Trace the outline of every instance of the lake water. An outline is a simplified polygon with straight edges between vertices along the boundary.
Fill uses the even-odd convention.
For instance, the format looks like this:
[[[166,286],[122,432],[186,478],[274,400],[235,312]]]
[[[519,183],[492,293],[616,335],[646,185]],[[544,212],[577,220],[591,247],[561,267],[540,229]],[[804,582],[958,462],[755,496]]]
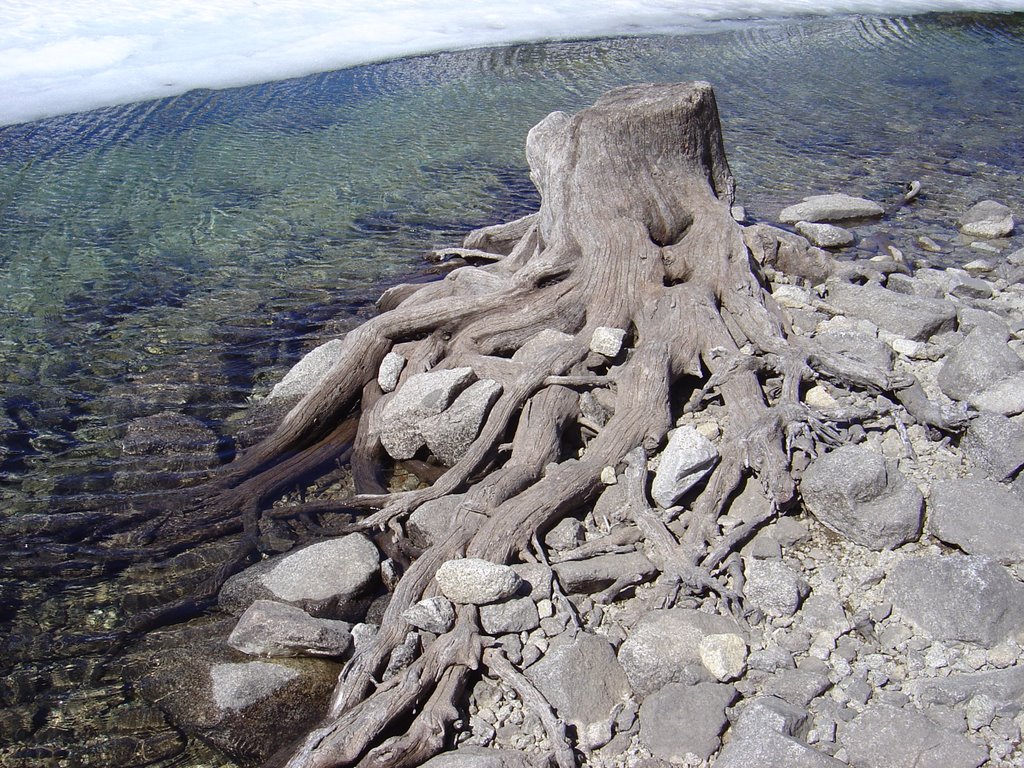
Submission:
[[[93,567],[67,531],[28,537],[39,520],[131,513],[131,494],[121,475],[120,442],[132,420],[171,410],[208,424],[229,454],[238,415],[312,345],[357,323],[384,287],[425,270],[421,256],[433,247],[454,244],[468,229],[520,216],[537,206],[521,150],[527,130],[552,110],[578,111],[612,86],[641,81],[708,80],[715,86],[739,198],[753,220],[772,221],[780,208],[806,195],[839,190],[892,202],[909,179],[923,182],[922,199],[882,223],[859,230],[865,255],[884,233],[910,258],[957,264],[982,255],[955,237],[955,218],[978,199],[995,198],[1024,214],[1024,15],[945,14],[899,18],[857,17],[750,22],[704,33],[511,46],[429,55],[234,90],[204,91],[0,128],[0,579],[0,765],[228,765],[227,761],[179,735],[123,682],[116,662],[91,684],[105,634],[144,598],[173,599],[182,580],[136,568]],[[924,233],[944,244],[944,254],[925,254],[915,243]],[[1003,250],[1024,246],[1019,234]]]

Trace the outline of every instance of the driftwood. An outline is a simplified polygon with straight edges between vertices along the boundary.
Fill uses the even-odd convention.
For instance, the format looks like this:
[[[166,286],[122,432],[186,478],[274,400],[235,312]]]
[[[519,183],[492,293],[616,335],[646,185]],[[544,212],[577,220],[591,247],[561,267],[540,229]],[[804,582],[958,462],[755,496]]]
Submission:
[[[379,314],[345,336],[343,357],[326,378],[293,409],[269,438],[245,452],[217,479],[205,504],[207,526],[242,517],[249,532],[269,499],[314,467],[348,454],[359,493],[345,508],[365,511],[348,529],[401,531],[405,519],[424,502],[457,492],[464,494],[465,521],[409,564],[397,583],[377,637],[348,661],[322,724],[277,761],[293,768],[345,765],[413,766],[443,749],[473,669],[491,664],[496,675],[521,682],[504,658],[486,649],[473,606],[462,606],[452,631],[424,641],[418,659],[386,680],[380,677],[410,629],[401,612],[431,593],[435,570],[448,559],[466,555],[506,564],[524,558],[538,535],[595,499],[606,467],[625,469],[630,526],[626,544],[643,537],[661,566],[660,595],[668,605],[682,593],[715,595],[741,614],[743,585],[729,580],[728,559],[759,521],[722,535],[716,521],[739,486],[753,476],[776,512],[796,494],[788,447],[796,435],[807,445],[836,437],[828,422],[801,401],[801,386],[819,373],[879,391],[910,389],[916,382],[858,368],[789,338],[785,318],[766,290],[760,261],[793,251],[787,243],[770,242],[770,230],[748,233],[730,217],[735,185],[725,155],[715,98],[708,83],[617,88],[576,116],[554,112],[529,133],[526,152],[542,206],[534,215],[468,235],[462,247],[438,253],[472,258],[481,265],[459,267],[437,282],[397,287],[381,298]],[[382,358],[397,347],[408,360],[397,387],[417,372],[466,366],[500,382],[503,391],[466,454],[423,490],[386,494],[375,473],[383,457],[377,430],[388,399],[375,382]],[[670,528],[645,497],[646,455],[658,449],[683,409],[699,410],[709,397],[723,402],[728,414],[721,460],[701,492]],[[580,393],[601,389],[615,410],[603,425],[580,418]],[[625,349],[612,360],[590,350],[591,337],[602,326],[625,331]],[[862,277],[865,271],[835,264],[816,252],[809,263],[813,275]],[[549,328],[564,333],[563,341],[512,359],[528,341]],[[561,767],[573,761],[554,722],[546,719]],[[767,387],[768,377],[781,378],[781,387]]]

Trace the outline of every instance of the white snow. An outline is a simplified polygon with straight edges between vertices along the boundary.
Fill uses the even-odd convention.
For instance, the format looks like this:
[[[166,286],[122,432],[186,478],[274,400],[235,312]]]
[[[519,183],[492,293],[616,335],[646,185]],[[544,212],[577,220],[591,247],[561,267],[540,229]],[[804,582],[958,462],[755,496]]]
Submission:
[[[715,22],[808,14],[875,13],[890,15],[936,10],[1024,10],[1024,0],[825,0],[479,0],[89,0],[0,0],[0,126],[102,106],[173,95],[197,88],[219,88],[258,83],[420,53],[517,42],[663,32],[691,32],[714,27]]]

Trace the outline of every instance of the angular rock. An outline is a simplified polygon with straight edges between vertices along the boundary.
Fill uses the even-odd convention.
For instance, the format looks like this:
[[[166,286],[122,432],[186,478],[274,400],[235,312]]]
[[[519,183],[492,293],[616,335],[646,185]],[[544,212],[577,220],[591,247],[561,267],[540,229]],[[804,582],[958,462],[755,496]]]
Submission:
[[[329,372],[341,357],[344,347],[344,339],[333,339],[313,349],[291,368],[281,381],[276,384],[267,399],[275,399],[302,396],[312,390]]]
[[[917,539],[921,531],[923,498],[918,488],[904,477],[893,462],[863,446],[846,445],[814,460],[801,477],[800,489],[805,505],[822,524],[854,542],[874,550],[891,549]]]
[[[747,600],[771,616],[791,616],[798,610],[803,599],[809,594],[810,588],[808,583],[793,569],[784,562],[777,560],[762,560],[750,558],[744,562],[745,581],[744,594]]]
[[[1024,371],[1024,360],[1008,346],[1005,339],[995,335],[988,328],[976,328],[948,354],[937,376],[937,382],[942,392],[952,399],[974,403],[977,397],[1002,379]]]
[[[881,328],[908,339],[925,342],[935,334],[956,330],[956,307],[949,301],[899,294],[876,285],[858,285],[830,279],[827,284],[828,289],[827,302],[848,316],[864,318]]]
[[[402,617],[415,627],[437,634],[442,634],[450,630],[455,621],[455,611],[450,601],[440,596],[435,596],[421,601],[411,606],[402,613]]]
[[[923,766],[941,766],[945,768],[977,768],[988,759],[987,750],[968,741],[964,736],[943,730],[923,714],[909,709],[899,709],[884,705],[870,705],[843,729],[840,737],[849,757],[849,764],[855,768],[875,768],[882,765],[893,768],[919,768]]]
[[[988,411],[1007,416],[1013,416],[1024,412],[1024,371],[1009,376],[989,386],[972,398],[969,402],[980,411]]]
[[[475,375],[469,367],[425,372],[409,377],[383,408],[381,420],[381,441],[385,449],[392,458],[398,460],[411,459],[425,442],[421,430],[422,422],[443,412],[460,392],[475,380]]]
[[[405,357],[399,353],[391,351],[384,356],[379,367],[377,379],[378,384],[383,392],[388,393],[394,391],[397,386],[401,373],[407,361]]]
[[[410,515],[407,525],[407,531],[412,542],[415,546],[425,549],[433,544],[441,541],[453,530],[463,525],[475,525],[484,518],[482,514],[470,510],[462,506],[466,494],[450,494],[423,503]]]
[[[611,359],[615,358],[622,349],[625,333],[622,329],[606,327],[599,327],[595,329],[590,342],[590,347],[591,351]]]
[[[797,231],[806,238],[812,245],[822,248],[835,248],[847,246],[853,243],[854,237],[850,231],[837,226],[821,223],[814,223],[806,221],[801,221],[796,224]]]
[[[904,691],[924,704],[949,706],[960,705],[978,695],[984,695],[995,703],[997,714],[1008,717],[1016,717],[1024,708],[1024,664],[1006,668],[973,673],[951,674],[945,677],[931,678],[921,678],[904,683]]]
[[[250,655],[270,657],[316,656],[339,657],[347,653],[352,646],[351,625],[345,622],[312,617],[300,608],[291,605],[265,600],[257,600],[243,613],[227,641],[230,646],[243,653]]]
[[[743,638],[743,633],[734,620],[725,617],[688,609],[653,610],[640,619],[620,646],[618,656],[634,692],[641,697],[657,690],[667,683],[678,682],[688,683],[711,682],[714,678],[701,661],[700,645],[705,636],[719,634],[736,634]]]
[[[1015,223],[1010,208],[996,201],[986,200],[976,204],[966,211],[960,220],[960,229],[963,234],[972,237],[995,238],[1005,237],[1012,233]]]
[[[375,545],[362,534],[352,534],[316,543],[258,563],[230,578],[221,589],[219,600],[220,607],[229,613],[240,614],[256,600],[265,599],[295,605],[315,616],[336,616],[347,602],[363,595],[379,576],[379,553]]]
[[[846,768],[847,764],[818,751],[799,741],[762,727],[755,732],[745,733],[741,736],[730,741],[723,749],[714,763],[715,768]]]
[[[1024,625],[1024,587],[1013,579],[1002,566],[986,557],[967,555],[934,555],[904,560],[897,564],[886,580],[886,593],[898,615],[915,625],[935,640],[972,642],[990,648]]]
[[[521,578],[511,567],[475,558],[461,558],[443,563],[436,572],[435,578],[442,593],[454,603],[481,605],[506,599],[515,594],[521,584]]]
[[[971,421],[960,442],[961,451],[971,463],[991,479],[1002,482],[1011,480],[1024,465],[1024,426],[1000,414],[983,412]]]
[[[593,634],[582,632],[571,638],[565,634],[559,636],[553,641],[544,657],[525,671],[526,676],[535,684],[555,710],[559,717],[575,725],[582,742],[586,745],[589,731],[610,721],[613,709],[630,695],[629,683],[611,645],[603,638]]]
[[[699,652],[702,663],[718,681],[725,682],[739,678],[745,672],[748,647],[745,640],[739,635],[733,633],[708,635],[702,638],[699,645]]]
[[[987,479],[953,479],[934,483],[928,503],[928,529],[939,540],[955,545],[967,554],[986,555],[1004,564],[1024,562],[1024,500],[1001,484]]]
[[[563,519],[544,535],[543,539],[545,546],[552,550],[561,551],[570,550],[580,545],[584,539],[584,528],[578,519],[568,517]]]
[[[535,768],[535,763],[527,753],[509,749],[488,748],[472,746],[463,746],[457,749],[442,753],[421,764],[420,768]]]
[[[885,209],[872,201],[843,194],[828,194],[807,197],[800,203],[787,207],[780,212],[779,221],[783,223],[795,224],[799,222],[825,222],[849,219],[877,217],[883,215]]]
[[[733,686],[715,683],[702,683],[694,685],[670,683],[646,698],[639,711],[641,740],[655,756],[674,763],[681,763],[690,752],[705,760],[717,751],[721,743],[720,735],[728,721],[724,710],[736,699],[737,693]]]
[[[892,348],[887,344],[864,333],[851,330],[831,330],[815,335],[816,342],[829,352],[847,357],[864,364],[886,371],[892,371],[894,357]]]
[[[603,590],[620,579],[631,579],[638,583],[649,580],[658,574],[657,568],[641,552],[631,552],[623,554],[608,554],[581,560],[567,561],[554,564],[553,568],[566,592],[589,594]]]
[[[734,738],[749,734],[755,734],[764,729],[795,738],[803,738],[809,726],[810,715],[808,711],[774,696],[758,696],[745,704],[730,733]]]
[[[692,426],[683,426],[674,430],[664,451],[662,452],[652,485],[651,494],[656,503],[663,508],[669,508],[683,495],[707,475],[718,461],[719,453],[713,444]]]
[[[988,281],[971,275],[964,270],[950,268],[945,271],[949,277],[949,287],[947,291],[950,295],[960,298],[973,299],[987,299],[993,297],[993,287]]]
[[[419,425],[422,436],[431,452],[447,466],[451,466],[461,459],[479,434],[487,414],[502,392],[502,386],[496,381],[487,379],[477,381],[464,390],[449,407],[437,416],[424,419]]]
[[[531,597],[523,597],[480,607],[480,621],[482,629],[488,634],[494,636],[510,633],[529,632],[541,625],[537,605]]]
[[[812,669],[798,668],[780,670],[765,682],[763,689],[764,694],[774,696],[798,707],[805,708],[815,699],[820,696],[832,686],[827,674]]]

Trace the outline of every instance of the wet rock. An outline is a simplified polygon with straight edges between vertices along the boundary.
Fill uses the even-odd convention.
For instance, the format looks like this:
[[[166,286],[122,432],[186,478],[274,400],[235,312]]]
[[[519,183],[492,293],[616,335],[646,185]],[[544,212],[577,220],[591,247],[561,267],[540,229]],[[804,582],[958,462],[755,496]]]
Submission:
[[[642,617],[632,629],[620,647],[618,657],[634,692],[639,696],[644,696],[671,682],[697,683],[714,681],[714,677],[701,661],[700,643],[707,635],[724,634],[736,634],[743,638],[743,633],[732,619],[691,609],[678,608],[666,610],[655,610]]]
[[[721,743],[720,735],[728,721],[724,710],[735,700],[737,693],[734,686],[714,683],[704,683],[693,685],[670,683],[646,698],[639,711],[641,741],[658,757],[674,763],[683,762],[687,754],[692,753],[705,760],[717,751]]]
[[[918,488],[906,479],[891,461],[863,446],[846,445],[818,458],[806,469],[801,479],[800,489],[806,506],[824,525],[852,541],[874,550],[891,549],[917,539],[921,532],[923,498]]]
[[[902,295],[876,285],[858,285],[830,279],[827,284],[827,302],[838,310],[849,316],[867,319],[882,329],[911,340],[926,341],[936,334],[956,330],[956,308],[951,302],[915,296]]]
[[[960,443],[961,451],[969,461],[991,479],[1001,482],[1011,480],[1024,465],[1024,427],[1003,415],[986,412],[972,419]]]
[[[855,768],[875,768],[882,765],[893,768],[917,768],[921,766],[942,766],[946,768],[978,768],[988,757],[987,750],[972,743],[962,736],[941,729],[923,714],[909,709],[899,709],[884,705],[870,705],[842,730],[841,741],[849,756],[849,764]]]
[[[576,726],[581,741],[584,745],[595,743],[590,735],[610,721],[613,709],[630,695],[629,683],[611,645],[603,638],[583,631],[574,637],[562,634],[553,641],[542,659],[528,668],[525,673],[544,695],[559,717]]]
[[[461,391],[474,381],[475,376],[471,368],[463,367],[422,373],[409,377],[384,407],[381,416],[381,441],[385,449],[392,458],[400,460],[412,458],[425,443],[420,427],[424,421],[443,412]]]
[[[388,393],[394,391],[397,386],[401,373],[407,361],[405,357],[399,353],[391,351],[384,356],[379,367],[377,379],[378,384],[383,392]]]
[[[207,471],[221,463],[220,440],[216,433],[199,420],[177,412],[164,412],[130,421],[121,444],[122,454],[115,477],[117,489],[124,491],[154,490],[160,488],[174,488],[204,478]]]
[[[801,221],[796,224],[797,231],[806,238],[812,245],[822,248],[838,248],[853,244],[854,236],[849,230],[833,225]]]
[[[311,615],[358,620],[358,605],[349,610],[346,604],[364,595],[379,577],[379,553],[375,545],[361,533],[346,536],[319,542],[261,562],[230,578],[221,589],[219,603],[222,609],[233,614],[240,614],[256,600],[266,599],[298,606]]]
[[[928,504],[928,529],[937,539],[957,546],[967,554],[987,555],[1005,564],[1024,561],[1024,500],[999,483],[985,479],[952,479],[933,484]]]
[[[745,733],[729,741],[717,758],[714,764],[715,768],[845,768],[847,764],[818,751],[795,739],[785,736],[767,728],[760,728]]]
[[[682,426],[673,431],[666,447],[661,455],[651,488],[651,494],[656,503],[663,508],[669,508],[684,494],[702,480],[713,468],[719,457],[718,451],[712,443],[692,426]]]
[[[1006,344],[1006,339],[993,334],[989,328],[976,328],[948,354],[938,374],[937,382],[942,392],[952,399],[974,403],[979,395],[1002,379],[1024,371],[1024,360]]]
[[[535,768],[535,761],[528,754],[516,750],[478,747],[474,746],[464,746],[454,750],[440,754],[421,764],[421,768]]]
[[[590,342],[590,349],[594,352],[610,359],[614,358],[618,355],[622,348],[626,331],[617,328],[603,327],[599,327],[595,329]]]
[[[271,400],[305,395],[322,381],[340,358],[344,349],[344,341],[340,339],[332,339],[310,351],[291,368],[281,381],[276,384],[268,396]]]
[[[402,613],[403,618],[415,627],[440,635],[450,630],[455,622],[455,611],[450,601],[440,596],[435,596],[421,601],[411,606]]]
[[[970,237],[996,238],[1005,237],[1012,233],[1015,223],[1010,208],[996,201],[986,200],[976,204],[966,211],[960,220],[960,229],[963,234]]]
[[[227,641],[230,646],[243,653],[256,656],[277,657],[312,656],[340,657],[347,653],[352,646],[351,625],[345,622],[312,617],[300,608],[291,605],[265,600],[257,600],[243,613]]]
[[[935,640],[972,642],[990,648],[1024,625],[1024,587],[1010,577],[1004,568],[989,558],[970,555],[935,555],[908,559],[897,564],[886,580],[886,593],[898,615],[915,625]]]
[[[480,607],[480,621],[482,629],[489,635],[496,636],[508,633],[528,632],[540,626],[540,619],[536,603],[529,596]]]
[[[749,602],[771,616],[791,616],[798,610],[802,601],[810,593],[810,586],[802,576],[784,562],[777,560],[761,560],[751,558],[744,562],[745,583],[744,594]]]
[[[859,218],[871,218],[883,215],[885,209],[872,201],[844,194],[828,194],[807,197],[800,203],[787,207],[780,212],[779,221],[783,223],[795,224],[799,222],[825,222]]]
[[[435,576],[438,586],[443,594],[454,603],[481,605],[506,599],[514,595],[521,585],[521,578],[511,567],[475,558],[461,558],[443,563],[438,569]]]
[[[621,579],[630,579],[634,584],[649,580],[658,574],[658,570],[650,560],[640,552],[630,552],[623,554],[608,554],[582,560],[568,561],[554,564],[553,568],[566,592],[590,594],[604,589]]]
[[[502,392],[502,386],[495,381],[487,379],[475,382],[462,392],[449,407],[437,416],[424,419],[419,425],[422,436],[431,452],[447,466],[451,466],[461,459],[479,434],[487,414]]]

